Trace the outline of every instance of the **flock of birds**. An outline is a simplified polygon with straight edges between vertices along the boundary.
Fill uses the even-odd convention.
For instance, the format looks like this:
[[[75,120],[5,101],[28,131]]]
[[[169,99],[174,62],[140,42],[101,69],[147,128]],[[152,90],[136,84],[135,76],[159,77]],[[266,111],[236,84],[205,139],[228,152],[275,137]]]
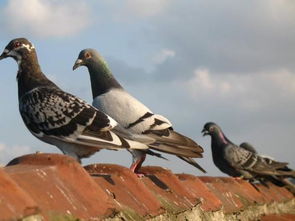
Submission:
[[[29,131],[36,137],[45,142],[56,146],[65,154],[71,156],[80,162],[82,158],[88,157],[102,149],[118,150],[125,149],[132,154],[133,160],[130,169],[139,176],[145,176],[139,170],[147,154],[166,159],[158,151],[175,155],[205,173],[206,172],[193,158],[202,158],[203,148],[191,139],[175,131],[170,121],[163,116],[154,113],[147,107],[127,92],[114,77],[105,60],[93,49],[86,49],[81,51],[73,67],[73,71],[81,66],[86,66],[89,72],[91,83],[93,99],[93,106],[81,99],[62,90],[45,76],[41,70],[33,44],[24,38],[18,38],[10,41],[0,56],[0,60],[11,56],[18,64],[17,82],[18,86],[19,111],[24,122]],[[295,171],[287,167],[287,163],[279,162],[267,157],[258,154],[250,144],[246,143],[237,146],[228,139],[217,124],[211,122],[204,124],[203,133],[211,136],[211,145],[214,164],[223,172],[233,177],[242,178],[252,181],[258,181],[265,185],[268,180],[277,185],[294,188],[288,178],[295,178]]]

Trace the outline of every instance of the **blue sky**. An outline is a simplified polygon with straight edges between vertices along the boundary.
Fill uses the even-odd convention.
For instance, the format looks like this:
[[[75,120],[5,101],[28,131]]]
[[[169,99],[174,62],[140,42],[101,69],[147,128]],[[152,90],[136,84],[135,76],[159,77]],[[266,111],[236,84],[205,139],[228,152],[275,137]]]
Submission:
[[[166,0],[103,0],[98,2],[78,0],[6,0],[0,2],[0,51],[12,38],[25,37],[34,42],[43,72],[65,90],[91,102],[91,95],[89,77],[85,67],[72,72],[72,66],[80,51],[85,48],[95,48],[105,57],[114,74],[125,88],[154,111],[169,118],[176,130],[194,139],[205,148],[204,159],[199,160],[200,164],[207,169],[209,175],[221,175],[212,162],[209,137],[202,137],[200,131],[206,122],[213,121],[219,124],[230,139],[238,144],[246,140],[256,146],[259,152],[287,162],[294,168],[295,99],[295,3],[291,0],[276,0],[244,1],[226,0],[222,1],[204,0],[188,1]],[[5,164],[16,156],[37,151],[46,152],[60,152],[54,147],[43,143],[31,135],[25,127],[18,113],[17,88],[16,79],[17,65],[11,58],[0,62],[0,101],[1,105],[0,148],[0,164]],[[132,157],[126,152],[102,151],[82,162],[86,164],[98,162],[113,163],[129,166]],[[170,161],[148,158],[144,164],[164,166],[178,172],[200,174],[197,170],[172,156],[167,156]]]

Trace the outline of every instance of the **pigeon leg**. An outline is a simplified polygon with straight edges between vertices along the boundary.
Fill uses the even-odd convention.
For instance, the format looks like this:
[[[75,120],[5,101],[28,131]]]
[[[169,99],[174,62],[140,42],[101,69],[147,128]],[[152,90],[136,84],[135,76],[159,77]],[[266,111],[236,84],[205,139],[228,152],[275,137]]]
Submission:
[[[130,168],[132,172],[133,172],[140,178],[145,176],[145,174],[141,172],[139,172],[139,170],[146,157],[147,156],[144,156],[134,162],[131,166]]]
[[[138,177],[142,177],[146,175],[145,174],[140,172],[139,171],[140,167],[141,169],[142,164],[144,161],[146,157],[146,155],[143,151],[139,151],[135,150],[133,151],[129,151],[132,153],[133,157],[133,162],[130,168],[131,171],[135,173]]]

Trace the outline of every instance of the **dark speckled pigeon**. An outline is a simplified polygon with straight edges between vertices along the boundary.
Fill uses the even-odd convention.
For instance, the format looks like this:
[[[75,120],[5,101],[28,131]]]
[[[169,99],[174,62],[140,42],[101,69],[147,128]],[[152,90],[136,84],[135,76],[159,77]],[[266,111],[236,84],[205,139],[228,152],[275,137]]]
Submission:
[[[18,71],[17,75],[18,89],[19,107],[20,113],[25,124],[31,133],[39,139],[47,143],[57,146],[63,153],[71,156],[80,161],[81,158],[88,157],[103,148],[115,150],[136,148],[141,149],[148,149],[147,145],[134,141],[126,139],[114,132],[117,122],[102,112],[75,96],[63,91],[43,74],[39,65],[35,49],[31,42],[24,38],[13,39],[5,48],[0,58],[0,60],[11,56],[18,64]]]
[[[270,158],[266,158],[257,154],[258,153],[253,152],[238,146],[231,142],[224,134],[219,126],[214,123],[210,122],[206,123],[202,131],[206,135],[211,135],[211,146],[212,150],[213,160],[216,166],[223,172],[231,176],[236,177],[241,176],[246,179],[254,179],[257,177],[269,176],[288,177],[295,177],[295,171],[289,170],[291,171],[286,170],[287,163],[270,160]]]
[[[99,55],[97,51],[93,49],[86,49],[81,51],[74,65],[73,70],[81,66],[87,66],[90,76],[93,98],[93,105],[106,113],[117,121],[121,127],[118,133],[127,133],[132,134],[134,139],[143,142],[148,143],[149,147],[155,150],[176,155],[185,161],[205,172],[192,158],[198,158],[202,157],[203,148],[191,139],[174,131],[171,122],[163,116],[154,113],[143,104],[127,92],[118,82],[114,77],[103,57]],[[134,172],[137,172],[145,158],[145,153],[141,151],[132,151],[133,161],[131,168]]]

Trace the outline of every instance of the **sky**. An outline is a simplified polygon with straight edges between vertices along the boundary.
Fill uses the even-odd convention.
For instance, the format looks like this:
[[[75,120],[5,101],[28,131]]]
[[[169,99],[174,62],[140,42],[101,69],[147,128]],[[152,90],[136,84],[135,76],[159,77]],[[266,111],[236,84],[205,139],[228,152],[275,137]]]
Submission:
[[[217,122],[228,138],[236,144],[247,141],[254,145],[259,153],[270,156],[280,161],[289,162],[291,167],[295,168],[295,148],[294,144],[295,124],[295,2],[291,0],[250,0],[246,1],[226,0],[221,1],[207,0],[184,1],[172,0],[105,0],[97,1],[75,0],[5,0],[0,2],[0,52],[12,38],[26,37],[35,45],[42,70],[51,79],[65,90],[87,101],[92,102],[90,82],[87,69],[83,67],[73,72],[72,67],[80,51],[86,48],[95,48],[106,60],[115,76],[128,91],[156,113],[164,115],[172,122],[175,130],[192,138],[204,148],[204,158],[196,160],[208,171],[207,175],[214,176],[222,175],[212,162],[210,138],[201,136],[201,130],[206,122]],[[17,88],[16,78],[17,64],[11,58],[0,61],[0,135],[0,164],[4,165],[17,156],[38,151],[50,153],[61,153],[56,147],[41,142],[31,135],[24,125],[18,111]],[[132,156],[126,151],[111,151],[103,150],[84,160],[82,164],[103,163],[114,163],[129,167]],[[143,165],[156,165],[171,169],[175,173],[190,173],[196,175],[204,175],[198,170],[173,156],[165,155],[170,161],[149,157]]]

